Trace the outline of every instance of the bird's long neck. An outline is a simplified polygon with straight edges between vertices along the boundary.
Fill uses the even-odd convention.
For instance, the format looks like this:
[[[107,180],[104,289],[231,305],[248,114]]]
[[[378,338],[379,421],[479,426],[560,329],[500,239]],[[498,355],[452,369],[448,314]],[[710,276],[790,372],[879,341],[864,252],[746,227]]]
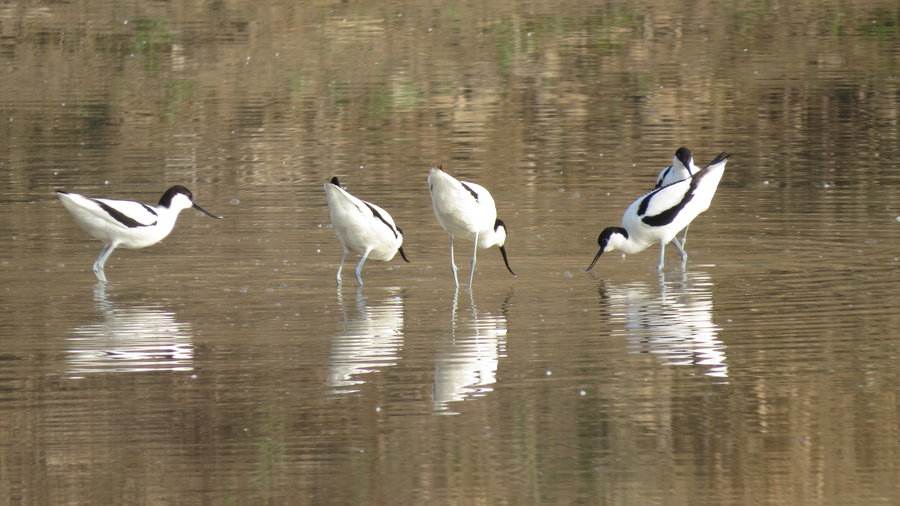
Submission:
[[[156,206],[155,210],[157,214],[157,225],[160,230],[165,232],[166,234],[172,230],[182,209],[178,208],[171,208],[164,206]]]

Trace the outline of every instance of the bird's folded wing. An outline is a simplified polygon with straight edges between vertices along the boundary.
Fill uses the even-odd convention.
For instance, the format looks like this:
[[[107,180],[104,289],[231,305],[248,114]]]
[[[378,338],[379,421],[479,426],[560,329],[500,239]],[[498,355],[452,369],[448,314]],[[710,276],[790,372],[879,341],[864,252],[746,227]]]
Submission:
[[[687,179],[671,184],[655,190],[642,197],[638,210],[638,215],[642,217],[650,217],[659,215],[671,209],[684,205],[686,199],[688,199],[693,179]]]
[[[396,238],[397,235],[397,227],[391,215],[382,208],[372,203],[366,201],[362,201],[368,208],[371,213],[373,218],[384,224],[393,233]]]
[[[140,202],[119,200],[102,199],[98,198],[90,200],[98,205],[103,213],[120,224],[131,228],[143,226],[151,226],[156,224],[158,219],[157,212],[150,206]]]

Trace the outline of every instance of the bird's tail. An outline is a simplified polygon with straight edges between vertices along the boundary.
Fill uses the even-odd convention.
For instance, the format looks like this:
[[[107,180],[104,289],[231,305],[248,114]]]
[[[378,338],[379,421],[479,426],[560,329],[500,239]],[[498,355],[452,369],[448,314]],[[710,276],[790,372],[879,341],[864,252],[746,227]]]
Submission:
[[[700,183],[700,181],[707,177],[707,175],[717,170],[721,166],[722,171],[719,171],[719,178],[724,170],[724,165],[730,156],[727,152],[722,152],[717,156],[703,168],[695,173],[691,177],[691,189],[696,188]]]
[[[707,167],[713,166],[718,164],[721,163],[726,160],[731,156],[730,154],[725,152],[721,152],[711,161],[707,164]]]

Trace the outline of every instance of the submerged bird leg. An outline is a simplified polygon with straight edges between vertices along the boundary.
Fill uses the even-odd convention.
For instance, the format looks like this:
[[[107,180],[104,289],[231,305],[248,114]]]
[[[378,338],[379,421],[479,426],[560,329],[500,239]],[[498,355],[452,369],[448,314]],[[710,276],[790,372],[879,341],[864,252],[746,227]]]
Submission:
[[[454,236],[450,235],[450,255],[451,269],[454,276],[455,285],[458,289],[459,286],[457,274],[458,269],[455,263],[453,241],[453,237]]]
[[[341,281],[342,270],[346,257],[348,254],[348,250],[344,247],[342,250],[342,254],[338,270],[337,269],[336,280],[338,285],[340,285],[342,280]]]
[[[99,281],[106,283],[107,279],[104,271],[105,263],[116,247],[115,243],[105,244],[93,265],[93,271]]]
[[[475,235],[473,252],[471,266],[469,283],[468,285],[471,292],[476,265],[476,261],[478,245],[478,237],[479,235],[476,231]]]
[[[360,287],[364,285],[361,274],[362,274],[362,268],[368,256],[372,249],[367,249],[362,256],[362,257],[356,268],[355,272],[356,278]]]
[[[660,251],[659,262],[657,267],[658,271],[662,271],[664,269],[665,255],[665,251],[666,243],[660,241]]]
[[[452,299],[451,311],[450,328],[450,335],[452,340],[455,340],[456,335],[455,332],[457,316],[458,300],[458,293],[459,291],[457,286],[454,291]]]

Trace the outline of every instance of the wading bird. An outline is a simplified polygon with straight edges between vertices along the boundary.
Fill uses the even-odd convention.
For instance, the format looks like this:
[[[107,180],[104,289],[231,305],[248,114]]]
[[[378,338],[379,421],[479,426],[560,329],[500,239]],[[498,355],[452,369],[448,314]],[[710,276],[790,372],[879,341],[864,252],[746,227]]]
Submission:
[[[721,153],[705,167],[687,179],[655,189],[632,202],[623,215],[621,227],[609,227],[603,230],[598,238],[599,250],[586,271],[590,271],[603,253],[621,249],[625,254],[633,254],[644,250],[656,242],[660,243],[659,270],[663,270],[665,247],[670,241],[674,243],[682,255],[682,262],[686,264],[687,254],[679,240],[675,237],[678,232],[686,227],[700,214],[708,209],[724,172],[729,154]]]
[[[135,201],[85,197],[79,194],[62,191],[57,191],[57,196],[79,225],[93,237],[103,242],[104,246],[93,265],[93,270],[98,280],[105,283],[107,279],[104,272],[105,263],[114,250],[118,247],[137,249],[148,247],[160,241],[169,235],[173,228],[181,211],[190,208],[196,209],[213,218],[222,219],[194,203],[192,193],[183,186],[177,185],[168,189],[162,196],[157,206],[153,206]]]
[[[358,284],[363,287],[362,272],[363,265],[368,258],[385,261],[389,261],[399,252],[404,261],[409,262],[402,248],[404,237],[402,230],[397,226],[389,213],[376,205],[357,198],[342,188],[337,177],[333,177],[324,187],[333,227],[342,246],[341,262],[336,275],[337,283],[340,284],[343,265],[347,255],[351,251],[362,255],[355,272]]]
[[[459,286],[453,248],[454,237],[473,241],[474,245],[469,280],[469,287],[471,290],[476,264],[477,250],[498,246],[506,267],[513,276],[516,276],[509,264],[505,247],[508,231],[504,222],[498,218],[494,200],[491,195],[484,187],[474,183],[457,180],[439,168],[431,168],[427,179],[437,220],[441,226],[450,235],[450,260],[455,286]]]
[[[680,147],[676,151],[671,164],[665,168],[661,170],[658,176],[655,188],[659,188],[685,179],[691,176],[701,169],[693,164],[693,157],[691,151],[685,147]],[[682,247],[686,247],[686,242],[687,232],[689,227],[686,226],[682,234],[681,243]]]

